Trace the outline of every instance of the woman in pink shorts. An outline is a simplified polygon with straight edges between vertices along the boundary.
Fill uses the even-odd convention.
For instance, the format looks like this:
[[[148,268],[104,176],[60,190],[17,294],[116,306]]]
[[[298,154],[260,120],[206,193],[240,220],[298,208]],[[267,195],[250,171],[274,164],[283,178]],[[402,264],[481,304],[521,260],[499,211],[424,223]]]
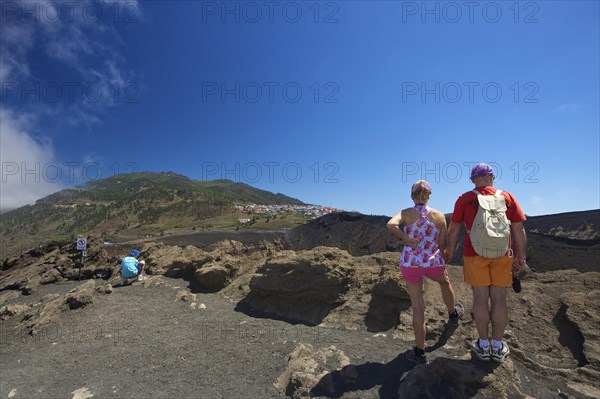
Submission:
[[[415,204],[414,207],[405,209],[397,214],[387,223],[387,227],[391,234],[399,238],[405,243],[400,260],[400,269],[410,297],[413,310],[413,323],[416,345],[407,355],[409,359],[417,363],[426,363],[425,350],[425,338],[426,332],[424,312],[425,308],[423,293],[423,276],[440,284],[443,299],[449,314],[449,322],[457,325],[459,319],[464,315],[464,307],[459,303],[455,303],[455,295],[445,267],[445,262],[440,249],[440,243],[444,244],[447,232],[445,215],[427,206],[431,191],[431,186],[425,180],[419,180],[411,187],[411,197]]]

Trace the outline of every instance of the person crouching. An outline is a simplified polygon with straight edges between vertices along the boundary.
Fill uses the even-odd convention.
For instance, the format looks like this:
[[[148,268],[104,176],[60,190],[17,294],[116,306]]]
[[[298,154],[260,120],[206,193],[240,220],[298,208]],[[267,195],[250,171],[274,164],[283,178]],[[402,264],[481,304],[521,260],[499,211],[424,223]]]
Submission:
[[[121,277],[126,280],[133,278],[137,276],[138,281],[144,280],[146,277],[143,273],[145,265],[145,261],[138,261],[137,257],[140,255],[140,251],[136,249],[133,249],[128,256],[124,257],[121,262]]]

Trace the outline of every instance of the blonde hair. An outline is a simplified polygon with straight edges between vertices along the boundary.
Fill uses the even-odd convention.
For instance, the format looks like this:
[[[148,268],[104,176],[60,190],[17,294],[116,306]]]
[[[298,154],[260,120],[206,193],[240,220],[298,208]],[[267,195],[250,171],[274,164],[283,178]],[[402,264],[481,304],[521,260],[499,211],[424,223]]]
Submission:
[[[420,180],[412,185],[411,192],[411,197],[416,204],[420,203],[424,204],[428,202],[431,192],[432,192],[430,184],[424,180]]]

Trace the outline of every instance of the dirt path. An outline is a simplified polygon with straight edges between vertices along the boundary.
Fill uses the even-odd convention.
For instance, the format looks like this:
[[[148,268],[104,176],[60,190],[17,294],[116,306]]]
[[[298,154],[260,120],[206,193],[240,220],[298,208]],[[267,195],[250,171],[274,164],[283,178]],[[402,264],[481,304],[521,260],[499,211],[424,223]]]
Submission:
[[[282,396],[273,385],[287,363],[287,357],[299,341],[321,347],[334,345],[348,353],[357,363],[390,361],[408,344],[382,337],[375,338],[369,333],[352,332],[352,340],[347,332],[324,328],[290,324],[275,320],[253,318],[234,310],[235,304],[218,295],[197,294],[197,308],[192,310],[190,303],[175,299],[176,292],[187,287],[187,281],[166,278],[168,285],[150,288],[135,285],[115,288],[113,294],[96,296],[93,304],[79,310],[63,313],[60,321],[33,337],[15,331],[16,322],[2,322],[2,339],[0,343],[0,398],[7,398],[12,391],[15,398],[84,398],[93,396],[99,398],[261,398]],[[78,283],[42,286],[38,295],[67,291]],[[34,297],[20,297],[19,302],[31,302]],[[198,309],[202,303],[207,308]]]
[[[83,308],[62,313],[57,321],[33,337],[18,331],[18,316],[0,323],[0,398],[66,398],[73,399],[104,398],[269,398],[285,397],[273,385],[287,365],[288,356],[300,342],[320,348],[334,345],[345,353],[356,368],[357,378],[351,383],[337,383],[333,397],[350,398],[396,398],[402,374],[415,366],[406,360],[403,353],[412,347],[412,337],[399,338],[397,330],[376,334],[361,330],[344,330],[291,324],[273,319],[255,318],[234,310],[236,303],[218,294],[196,294],[195,300],[186,302],[175,297],[182,290],[189,293],[188,281],[152,276],[147,284],[118,287],[109,295],[95,294],[93,303]],[[487,366],[486,373],[501,373],[516,369],[521,379],[514,382],[520,394],[509,397],[555,397],[558,388],[564,390],[568,382],[558,374],[544,377],[520,356],[516,354],[497,370]],[[468,313],[461,325],[446,342],[436,333],[428,334],[429,359],[443,358],[457,364],[472,362],[463,341],[474,333],[474,324]],[[81,283],[75,282],[41,286],[32,296],[21,296],[10,303],[35,303],[48,294],[64,294]],[[514,319],[530,318],[523,306],[521,315],[516,301],[525,303],[541,293],[532,290],[511,298]],[[525,342],[527,324],[519,321],[516,332]],[[443,322],[445,315],[441,312],[427,323],[432,327]],[[452,389],[453,376],[441,375],[446,379],[439,389]],[[466,289],[460,282],[455,285],[461,296],[466,295]],[[561,367],[576,367],[576,360],[571,357],[571,364],[565,363]],[[429,303],[428,307],[441,308],[441,301],[436,295],[437,306]],[[475,389],[469,397],[483,398]],[[152,281],[164,281],[162,285],[151,284]],[[530,323],[529,328],[543,328]]]

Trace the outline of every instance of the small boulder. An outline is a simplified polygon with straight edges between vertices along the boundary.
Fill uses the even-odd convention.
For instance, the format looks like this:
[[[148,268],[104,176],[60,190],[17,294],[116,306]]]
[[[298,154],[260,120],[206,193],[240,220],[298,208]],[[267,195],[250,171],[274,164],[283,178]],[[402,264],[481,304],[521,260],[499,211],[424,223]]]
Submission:
[[[214,292],[221,290],[228,285],[236,270],[237,269],[233,262],[229,260],[225,260],[221,261],[211,261],[195,271],[195,277],[200,286],[207,291]]]
[[[109,283],[107,283],[103,285],[96,288],[96,292],[100,293],[101,294],[109,294],[113,292],[113,286]]]
[[[511,387],[516,378],[514,363],[509,358],[499,367],[493,362],[485,364],[467,359],[455,359],[439,357],[427,365],[419,365],[399,376],[400,382],[397,397],[402,398],[445,397],[450,399],[472,397],[475,391],[482,397],[493,397],[504,398],[513,397],[506,394],[511,391]]]
[[[31,282],[26,285],[22,288],[22,294],[25,295],[31,295],[39,286],[40,285],[39,280],[38,280]]]
[[[6,320],[11,317],[17,315],[24,313],[30,309],[30,306],[26,305],[16,304],[12,305],[6,305],[1,308],[0,309],[0,319],[2,320]]]
[[[66,302],[71,310],[77,309],[85,306],[93,302],[93,296],[95,289],[95,280],[88,280],[69,292],[66,297]]]
[[[72,294],[67,296],[66,301],[69,306],[71,310],[80,308],[85,306],[93,302],[93,298],[91,293],[87,292],[80,292]]]
[[[192,302],[196,301],[196,294],[194,294],[184,290],[179,290],[176,295],[177,300],[180,300],[184,302]]]
[[[350,360],[343,352],[334,346],[318,349],[314,349],[312,345],[299,344],[289,356],[287,366],[274,385],[291,398],[301,398],[310,396],[311,391],[318,391],[326,394],[330,394],[334,392],[333,379],[330,373],[336,370],[341,369],[350,364]]]
[[[40,277],[40,284],[44,285],[48,284],[52,284],[57,282],[63,280],[63,278],[60,272],[55,268],[51,269]]]

